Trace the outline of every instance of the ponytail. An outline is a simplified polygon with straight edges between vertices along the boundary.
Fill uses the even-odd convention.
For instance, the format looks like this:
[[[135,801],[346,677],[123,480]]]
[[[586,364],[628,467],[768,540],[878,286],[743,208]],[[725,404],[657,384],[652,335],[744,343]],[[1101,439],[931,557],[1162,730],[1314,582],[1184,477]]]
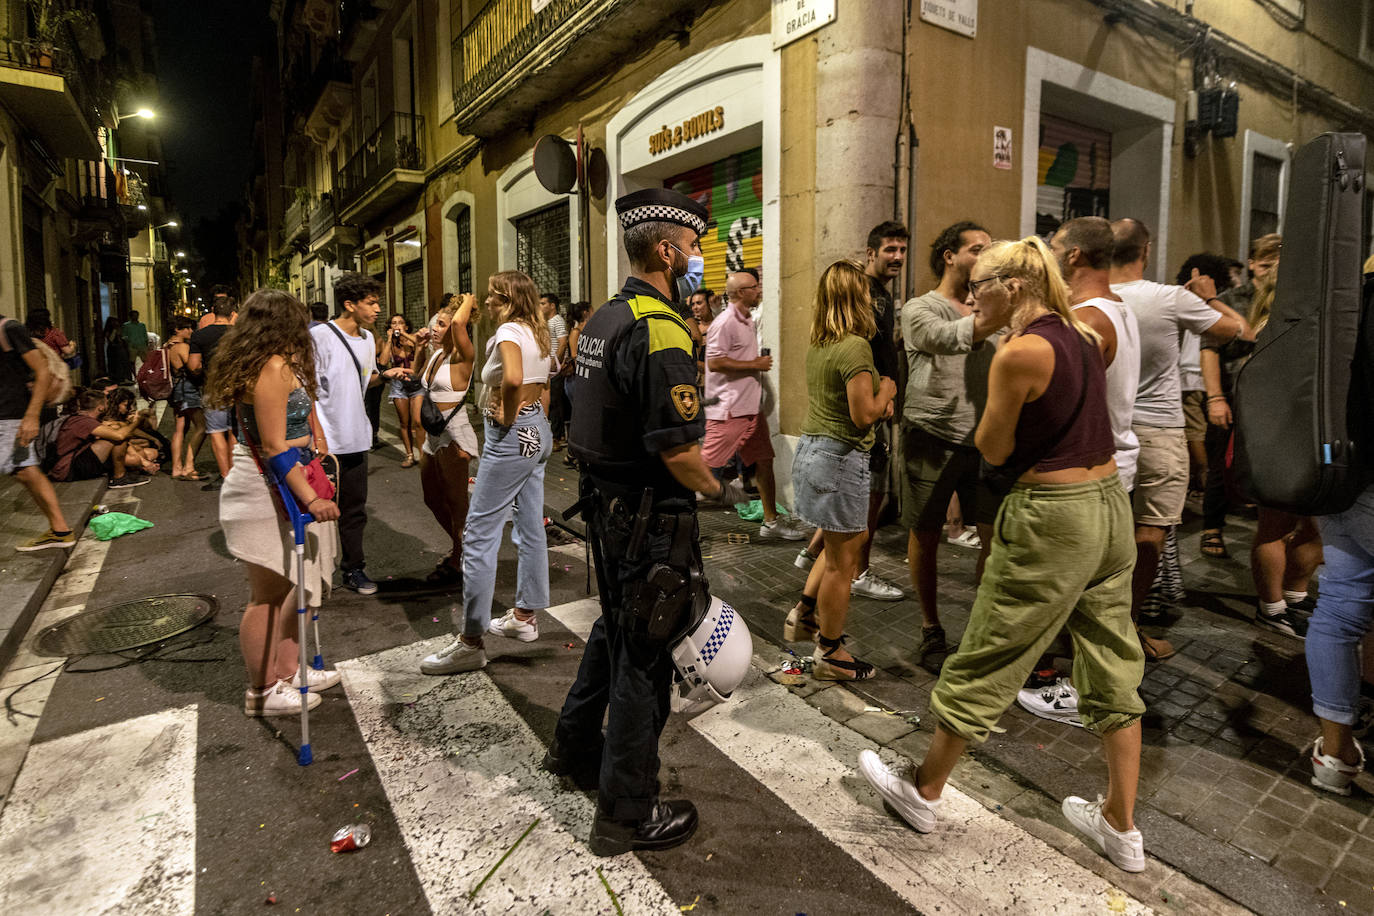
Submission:
[[[1091,343],[1098,345],[1101,339],[1097,332],[1077,317],[1071,305],[1069,291],[1053,253],[1040,237],[1032,235],[1016,241],[999,241],[985,249],[979,256],[995,273],[1018,279],[1021,283],[1027,300],[1038,302]]]

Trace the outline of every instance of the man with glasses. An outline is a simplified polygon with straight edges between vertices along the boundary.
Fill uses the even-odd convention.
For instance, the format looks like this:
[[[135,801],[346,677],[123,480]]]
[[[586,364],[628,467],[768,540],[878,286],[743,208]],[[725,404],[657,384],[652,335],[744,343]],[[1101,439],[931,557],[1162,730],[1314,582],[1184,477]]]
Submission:
[[[705,400],[706,432],[701,455],[719,479],[737,453],[744,466],[755,466],[755,481],[758,486],[764,518],[758,534],[761,539],[802,540],[810,532],[795,518],[778,516],[773,462],[774,454],[767,418],[760,410],[763,390],[761,375],[772,369],[772,355],[760,355],[755,324],[750,312],[761,302],[761,284],[752,272],[740,271],[729,274],[726,286],[727,307],[708,327],[705,349]]]
[[[974,432],[986,401],[988,373],[995,350],[988,327],[979,324],[968,302],[976,293],[968,279],[980,252],[991,243],[989,232],[975,222],[960,221],[944,229],[931,245],[930,268],[939,281],[934,290],[909,302],[903,307],[902,324],[909,374],[902,419],[904,474],[903,522],[908,531],[908,567],[924,619],[917,664],[936,674],[955,647],[948,642],[938,612],[936,558],[952,496],[957,496],[963,518],[976,521],[981,545],[976,569],[980,577],[988,553],[998,500],[980,481],[980,456],[974,444]]]

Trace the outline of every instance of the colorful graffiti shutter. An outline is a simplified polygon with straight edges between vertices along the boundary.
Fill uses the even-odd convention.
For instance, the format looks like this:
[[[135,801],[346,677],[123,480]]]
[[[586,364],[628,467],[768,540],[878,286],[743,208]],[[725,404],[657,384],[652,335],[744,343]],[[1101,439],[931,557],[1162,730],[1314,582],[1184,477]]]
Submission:
[[[665,181],[665,186],[688,195],[708,208],[713,224],[700,239],[705,263],[704,285],[717,292],[724,292],[726,272],[747,267],[758,268],[762,262],[762,171],[761,148],[755,148],[671,177]]]
[[[1062,222],[1082,216],[1109,216],[1111,137],[1110,132],[1044,113],[1041,117],[1036,208],[1036,233],[1043,236],[1051,235]]]

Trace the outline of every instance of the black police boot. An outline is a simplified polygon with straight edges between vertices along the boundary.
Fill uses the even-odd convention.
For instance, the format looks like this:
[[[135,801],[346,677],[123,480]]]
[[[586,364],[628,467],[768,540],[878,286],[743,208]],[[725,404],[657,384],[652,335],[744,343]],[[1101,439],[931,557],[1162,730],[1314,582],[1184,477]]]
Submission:
[[[589,848],[596,856],[610,856],[638,850],[660,850],[672,848],[686,842],[694,833],[698,825],[698,814],[693,804],[688,800],[656,801],[645,821],[630,823],[614,820],[602,812],[600,806],[590,832]]]
[[[567,779],[580,791],[596,791],[598,787],[601,762],[601,746],[599,742],[591,752],[575,753],[563,747],[555,737],[541,763],[541,767],[547,772]]]

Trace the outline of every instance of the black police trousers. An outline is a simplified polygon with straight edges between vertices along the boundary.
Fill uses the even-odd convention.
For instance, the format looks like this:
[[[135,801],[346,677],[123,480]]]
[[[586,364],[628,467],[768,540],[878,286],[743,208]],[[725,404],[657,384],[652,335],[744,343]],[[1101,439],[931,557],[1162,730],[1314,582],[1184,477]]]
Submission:
[[[669,694],[673,673],[668,642],[649,638],[633,622],[624,606],[625,586],[645,579],[648,569],[658,562],[668,562],[673,537],[668,534],[650,534],[637,561],[627,560],[633,526],[631,511],[615,513],[598,508],[587,511],[587,528],[593,551],[602,610],[589,635],[578,675],[565,701],[554,736],[569,759],[600,759],[598,809],[603,815],[627,824],[646,820],[659,793],[658,740],[670,710]],[[607,718],[603,749],[601,733],[603,715]]]

